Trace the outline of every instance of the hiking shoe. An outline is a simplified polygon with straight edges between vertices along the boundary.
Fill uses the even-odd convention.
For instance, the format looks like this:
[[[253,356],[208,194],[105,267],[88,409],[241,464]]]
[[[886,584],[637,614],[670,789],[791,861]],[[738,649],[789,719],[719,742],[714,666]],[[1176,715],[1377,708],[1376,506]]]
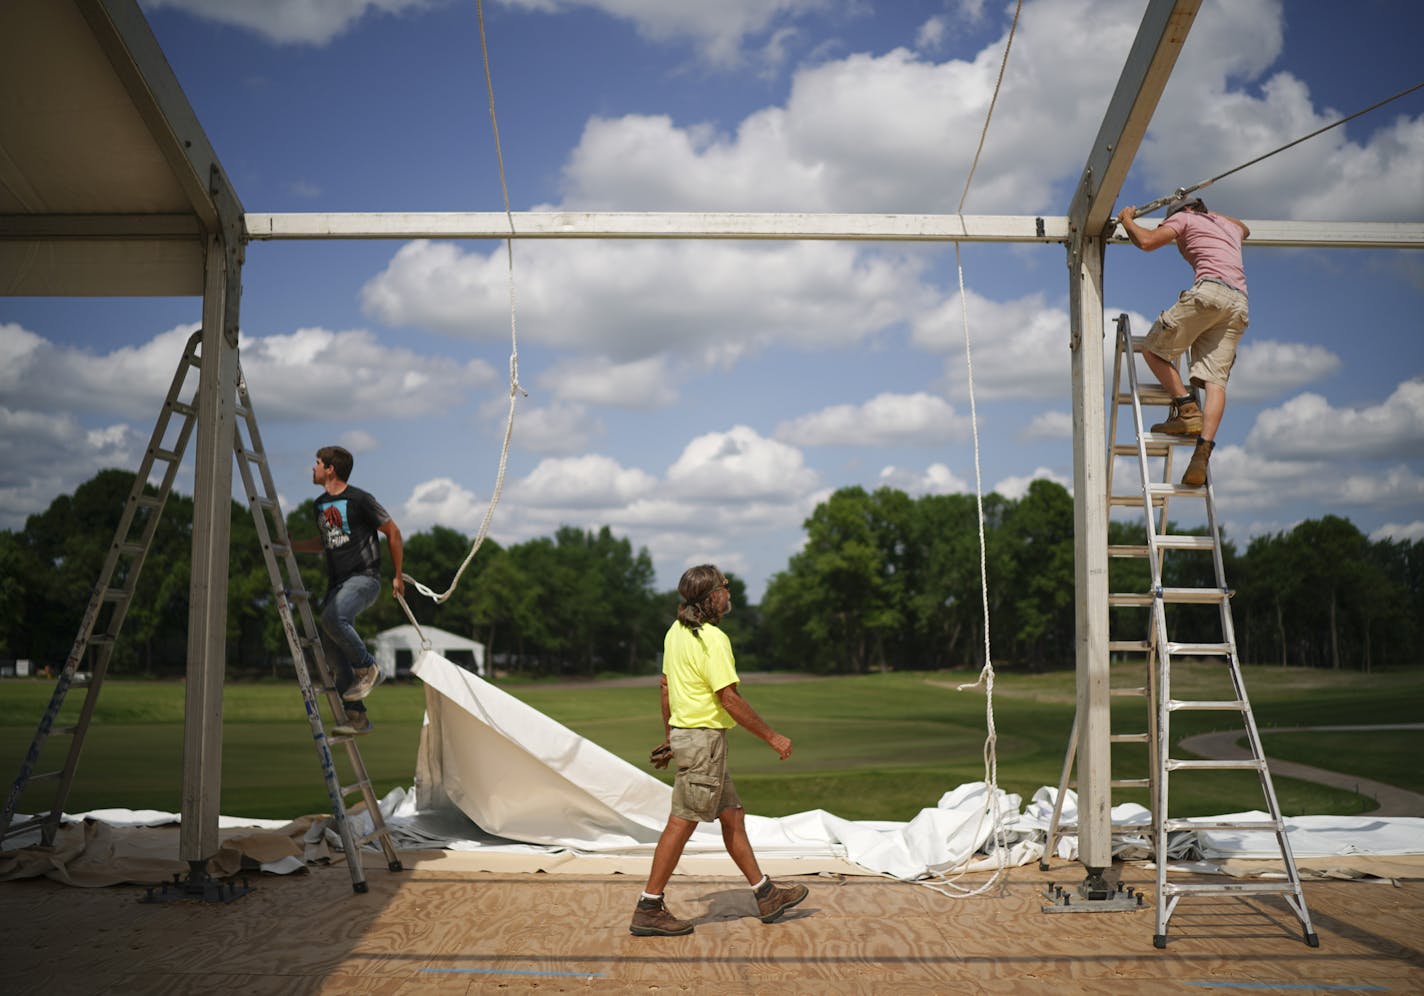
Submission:
[[[1193,486],[1201,486],[1206,483],[1209,459],[1215,444],[1212,440],[1198,439],[1191,458],[1182,480],[1182,485]]]
[[[371,733],[374,725],[365,712],[354,712],[349,714],[347,721],[332,728],[331,733],[336,736],[352,737]]]
[[[779,886],[768,879],[765,885],[754,893],[758,908],[758,915],[763,923],[772,923],[784,913],[804,900],[807,896],[809,890],[805,885],[797,884],[785,887]]]
[[[1202,429],[1202,412],[1198,403],[1194,400],[1189,399],[1185,401],[1173,401],[1169,410],[1169,415],[1166,421],[1152,425],[1150,432],[1192,436],[1199,435]]]
[[[344,701],[358,701],[366,698],[373,689],[385,678],[379,666],[374,663],[368,667],[352,669],[356,679],[342,696]]]
[[[663,898],[649,899],[639,898],[629,929],[630,933],[636,936],[677,936],[693,933],[694,926],[693,922],[677,919],[667,910]]]

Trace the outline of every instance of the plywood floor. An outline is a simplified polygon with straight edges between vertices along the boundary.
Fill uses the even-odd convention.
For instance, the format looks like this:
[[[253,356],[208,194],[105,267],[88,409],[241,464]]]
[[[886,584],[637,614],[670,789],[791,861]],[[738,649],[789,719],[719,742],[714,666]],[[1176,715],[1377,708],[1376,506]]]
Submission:
[[[1044,914],[1040,892],[1049,878],[1076,883],[1083,870],[1070,862],[1047,874],[1032,866],[1012,869],[1003,895],[951,900],[922,887],[863,877],[805,877],[811,897],[778,924],[759,923],[744,884],[725,877],[676,877],[667,893],[673,912],[696,918],[696,933],[682,938],[634,938],[626,930],[641,879],[627,875],[588,876],[452,872],[410,854],[411,870],[390,874],[378,858],[369,862],[369,893],[354,894],[344,865],[315,868],[307,875],[257,877],[255,892],[229,904],[143,904],[139,888],[78,889],[39,879],[0,883],[0,989],[7,993],[473,993],[500,992],[932,993],[1385,992],[1424,993],[1424,881],[1307,881],[1307,899],[1321,943],[1308,949],[1293,915],[1279,899],[1184,899],[1173,918],[1166,950],[1152,947],[1153,913]],[[1117,876],[1152,893],[1152,872],[1129,864]]]

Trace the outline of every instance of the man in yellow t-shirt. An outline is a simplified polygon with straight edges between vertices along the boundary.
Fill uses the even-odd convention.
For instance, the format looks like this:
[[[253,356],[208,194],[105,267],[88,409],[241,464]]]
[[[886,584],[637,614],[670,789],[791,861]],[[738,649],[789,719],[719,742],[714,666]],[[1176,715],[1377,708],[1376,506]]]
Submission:
[[[727,580],[713,564],[688,568],[678,586],[680,601],[677,617],[665,637],[661,701],[666,740],[659,751],[669,748],[677,767],[669,819],[656,847],[651,872],[630,924],[630,933],[640,936],[668,936],[692,933],[694,923],[674,917],[666,908],[663,892],[698,822],[720,822],[727,851],[752,888],[760,919],[768,924],[805,899],[809,891],[804,885],[778,886],[761,872],[745,829],[745,812],[727,767],[726,731],[738,724],[769,744],[783,761],[793,752],[790,739],[774,731],[738,692],[738,678],[729,639],[716,625],[731,608]]]

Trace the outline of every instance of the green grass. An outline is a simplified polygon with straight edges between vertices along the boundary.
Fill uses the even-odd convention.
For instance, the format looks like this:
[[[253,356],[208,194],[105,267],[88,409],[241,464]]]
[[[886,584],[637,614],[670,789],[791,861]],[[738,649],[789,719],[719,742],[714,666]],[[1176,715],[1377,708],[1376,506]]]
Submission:
[[[984,778],[985,700],[983,689],[954,690],[974,674],[904,672],[743,686],[755,709],[795,742],[795,754],[786,762],[744,731],[732,734],[732,763],[740,792],[752,813],[773,816],[820,808],[845,818],[907,820],[956,785]],[[1272,755],[1419,790],[1421,732],[1396,731],[1368,734],[1273,734],[1269,727],[1416,722],[1424,707],[1424,671],[1362,675],[1254,667],[1246,672],[1252,703]],[[180,809],[184,691],[182,683],[115,680],[104,685],[67,809],[72,812],[105,807]],[[295,684],[231,684],[224,690],[223,813],[283,819],[328,808],[323,783]],[[1041,785],[1057,785],[1074,711],[1074,676],[1000,674],[994,692],[999,784],[1026,799]],[[647,751],[662,737],[657,688],[593,684],[577,687],[530,682],[505,684],[506,690],[637,766],[645,766]],[[425,697],[420,683],[384,684],[370,701],[378,732],[362,741],[363,756],[379,793],[412,784]],[[49,681],[0,681],[0,778],[8,784],[23,757],[53,688]],[[1170,786],[1173,816],[1264,808],[1258,784],[1249,772],[1177,775]],[[1361,796],[1287,779],[1275,780],[1284,813],[1353,814],[1371,807]],[[1225,698],[1220,669],[1204,665],[1174,669],[1173,697]],[[1227,725],[1229,715],[1179,712],[1173,722],[1173,739]],[[1147,768],[1145,747],[1115,744],[1113,766],[1118,777],[1141,777]],[[1114,699],[1114,730],[1145,729],[1144,699]],[[45,748],[40,771],[59,766],[68,740],[56,735]],[[1114,685],[1142,684],[1139,673],[1115,667]],[[70,693],[61,721],[77,713],[84,691]],[[1118,791],[1113,802],[1148,802],[1143,792]],[[24,798],[26,810],[49,804],[37,788]]]

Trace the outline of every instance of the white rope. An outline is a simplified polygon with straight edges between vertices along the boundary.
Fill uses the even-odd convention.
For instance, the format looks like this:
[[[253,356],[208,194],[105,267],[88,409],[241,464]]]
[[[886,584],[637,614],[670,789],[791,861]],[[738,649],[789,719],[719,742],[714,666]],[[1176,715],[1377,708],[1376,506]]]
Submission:
[[[510,316],[511,350],[509,362],[509,404],[503,441],[496,479],[492,495],[471,548],[445,592],[438,593],[404,572],[402,577],[421,594],[440,604],[449,599],[487,536],[495,509],[501,497],[504,484],[518,398],[527,394],[518,381],[517,315],[513,249],[515,231],[499,134],[483,11],[483,0],[475,0],[489,110],[497,161],[502,198],[510,235],[506,240],[507,272]],[[396,596],[406,615],[421,637],[423,649],[431,649],[429,643],[403,596]]]
[[[1007,870],[1008,850],[997,780],[997,735],[993,704],[994,671],[991,652],[987,562],[979,431],[974,386],[971,338],[960,241],[955,241],[955,255],[964,339],[974,453],[984,645],[984,663],[977,681],[957,686],[960,691],[984,685],[985,691],[986,717],[986,737],[983,751],[987,792],[987,810],[981,808],[973,837],[977,840],[986,816],[992,820],[994,872],[987,881],[975,888],[960,886],[957,881],[966,874],[968,862],[920,883],[946,896],[962,898],[983,894],[1004,880]],[[1022,4],[1020,0],[1016,6],[994,90],[974,158],[957,209],[962,231],[964,231],[963,208],[982,152],[995,105],[1000,91]]]

